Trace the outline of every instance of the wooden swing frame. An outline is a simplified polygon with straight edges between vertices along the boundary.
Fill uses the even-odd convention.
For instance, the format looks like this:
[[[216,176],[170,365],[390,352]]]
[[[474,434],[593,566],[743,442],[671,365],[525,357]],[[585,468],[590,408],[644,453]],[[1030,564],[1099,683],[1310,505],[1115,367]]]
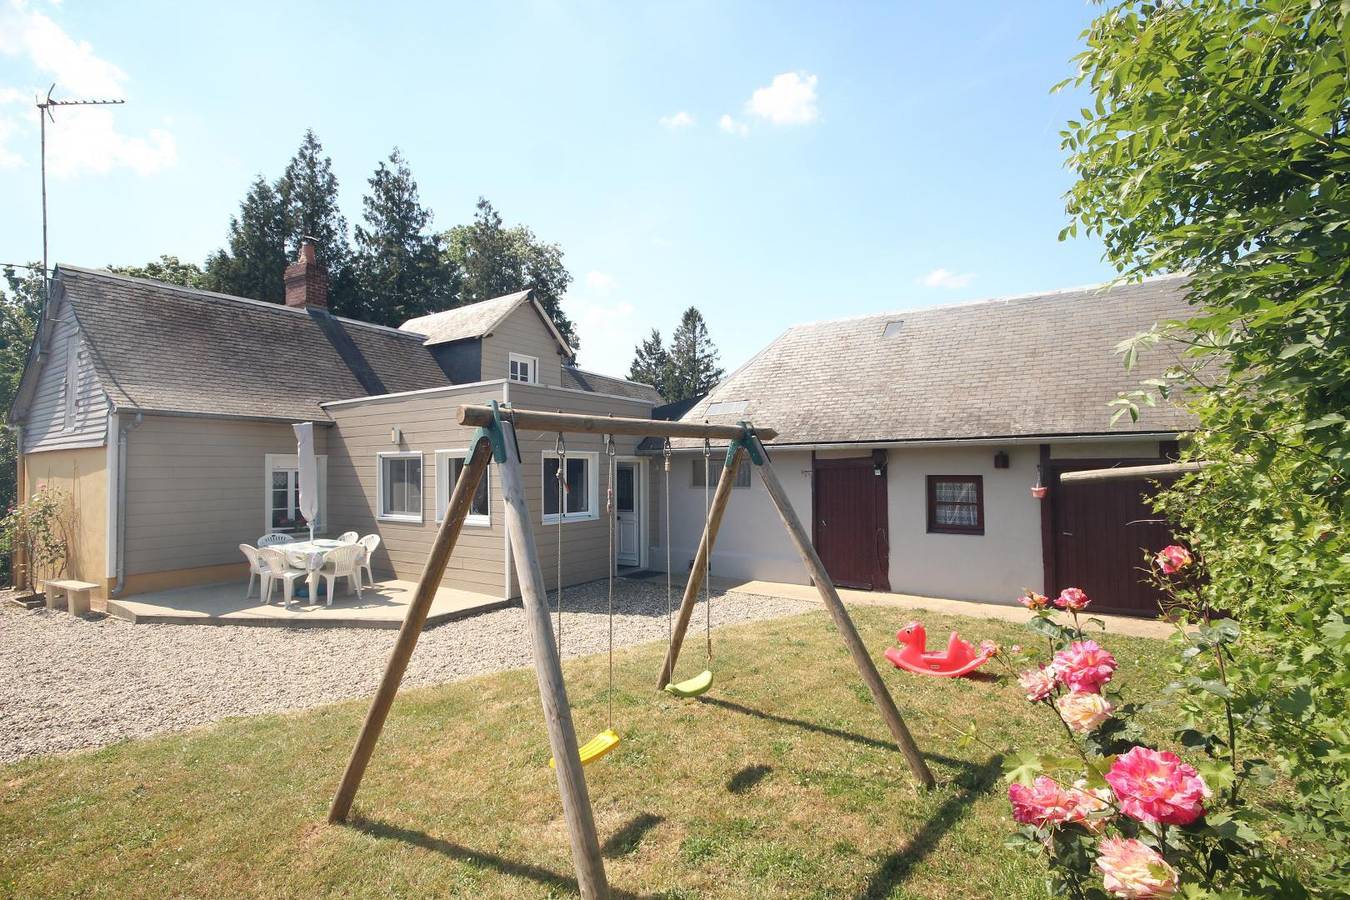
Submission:
[[[580,893],[587,900],[609,898],[609,889],[546,598],[546,591],[526,498],[516,438],[516,430],[728,440],[726,464],[714,496],[659,679],[658,691],[670,681],[739,466],[748,458],[757,466],[763,483],[787,531],[914,777],[927,789],[936,783],[777,477],[761,440],[777,436],[773,429],[753,429],[749,424],[721,425],[594,416],[517,409],[494,405],[458,407],[458,423],[478,427],[467,453],[467,463],[455,486],[382,678],[327,815],[330,823],[345,823],[350,810],[480,482],[490,462],[496,460],[505,506],[506,526],[527,619],[536,673]]]

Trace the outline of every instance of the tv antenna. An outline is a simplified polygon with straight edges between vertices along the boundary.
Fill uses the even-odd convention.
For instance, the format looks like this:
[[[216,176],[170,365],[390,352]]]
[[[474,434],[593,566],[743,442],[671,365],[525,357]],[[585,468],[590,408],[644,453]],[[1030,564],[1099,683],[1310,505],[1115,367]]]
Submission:
[[[49,88],[44,99],[40,98],[35,102],[39,113],[41,140],[40,160],[42,204],[42,270],[44,301],[47,297],[49,278],[47,196],[45,170],[45,126],[48,119],[55,122],[51,108],[61,106],[80,106],[119,105],[124,104],[126,100],[116,99],[89,99],[57,100],[52,98],[55,82]]]

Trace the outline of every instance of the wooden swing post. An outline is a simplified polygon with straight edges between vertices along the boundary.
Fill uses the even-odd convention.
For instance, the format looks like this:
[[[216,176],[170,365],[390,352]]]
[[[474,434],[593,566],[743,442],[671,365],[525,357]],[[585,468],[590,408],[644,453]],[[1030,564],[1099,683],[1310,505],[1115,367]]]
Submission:
[[[708,516],[685,589],[657,687],[661,690],[672,681],[674,670],[708,566],[708,560],[730,498],[737,472],[747,453],[743,448],[736,451],[729,466],[723,471],[718,482]]]
[[[579,888],[583,898],[608,898],[609,890],[565,686],[563,674],[550,620],[543,574],[539,561],[520,466],[514,454],[516,443],[513,425],[502,421],[507,449],[507,461],[498,465],[506,513],[505,518],[528,624],[539,690],[556,770],[565,821],[567,826]]]
[[[425,623],[430,606],[436,594],[478,487],[492,456],[492,444],[484,437],[474,446],[468,465],[456,482],[445,517],[437,533],[384,673],[329,810],[328,821],[335,824],[346,821],[354,798],[379,738],[409,661]]]
[[[885,685],[842,602],[834,585],[779,480],[759,438],[752,437],[764,461],[759,468],[761,479],[787,531],[849,651],[881,714],[904,756],[914,777],[927,789],[933,788],[936,782]]]

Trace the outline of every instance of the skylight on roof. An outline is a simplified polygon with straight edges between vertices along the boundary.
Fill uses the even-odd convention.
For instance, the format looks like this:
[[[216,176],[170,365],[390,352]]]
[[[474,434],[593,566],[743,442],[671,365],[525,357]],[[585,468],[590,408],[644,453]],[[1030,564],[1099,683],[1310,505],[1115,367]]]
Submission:
[[[902,329],[904,323],[903,319],[886,322],[883,333],[883,338],[889,338],[898,336]]]
[[[705,414],[709,416],[720,415],[740,415],[744,413],[748,402],[747,400],[737,400],[733,401],[720,401],[709,404]]]

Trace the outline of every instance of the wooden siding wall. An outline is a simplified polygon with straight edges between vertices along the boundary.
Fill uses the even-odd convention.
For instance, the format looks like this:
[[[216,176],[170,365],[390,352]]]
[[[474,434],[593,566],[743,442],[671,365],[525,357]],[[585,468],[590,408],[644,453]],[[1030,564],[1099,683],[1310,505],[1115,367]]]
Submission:
[[[41,363],[37,384],[24,426],[24,443],[26,452],[95,447],[105,444],[109,405],[92,366],[89,347],[80,345],[78,326],[73,322],[69,304],[59,300],[46,326],[55,329],[47,354]],[[79,352],[74,429],[65,430],[66,376],[68,355],[72,352]]]
[[[102,447],[24,454],[25,474],[24,483],[29,496],[43,486],[68,493],[70,506],[67,520],[70,530],[65,577],[95,583],[101,586],[91,595],[96,604],[106,598],[107,512],[107,454]]]
[[[454,420],[458,405],[503,399],[501,385],[456,391],[444,391],[327,408],[335,423],[329,436],[328,485],[329,519],[335,529],[379,534],[383,540],[373,562],[377,577],[417,580],[429,552],[438,525],[435,520],[437,479],[435,451],[466,448],[475,429],[460,427]],[[465,525],[446,570],[445,586],[502,596],[504,590],[505,546],[504,512],[494,466],[490,468],[490,527]],[[378,520],[377,454],[415,451],[423,453],[422,523]],[[401,429],[402,441],[396,445],[390,440],[393,427]]]
[[[294,454],[297,446],[291,425],[188,417],[146,416],[141,425],[128,433],[125,566],[128,576],[243,562],[238,544],[255,543],[265,528],[264,471],[266,454]],[[328,427],[315,428],[316,453],[328,453]],[[330,530],[344,521],[333,510],[332,463],[330,459],[329,514]]]
[[[561,361],[558,344],[531,305],[527,303],[519,307],[499,325],[492,334],[483,338],[481,344],[481,380],[507,379],[509,372],[509,354],[513,352],[539,358],[538,383],[557,387],[562,384]]]
[[[572,434],[565,436],[567,453],[594,452],[600,454],[597,476],[598,519],[571,521],[561,524],[563,553],[562,579],[565,586],[603,578],[608,572],[608,528],[604,513],[605,496],[608,485],[608,469],[601,435]],[[531,509],[536,541],[547,587],[552,590],[557,584],[558,525],[543,524],[543,461],[545,452],[552,457],[557,435],[538,432],[521,432],[519,439],[527,501]],[[588,414],[645,417],[650,415],[651,403],[559,389],[513,383],[508,390],[512,404],[520,407]],[[615,439],[618,455],[633,455],[641,438],[620,436]],[[519,592],[513,573],[512,596]]]

